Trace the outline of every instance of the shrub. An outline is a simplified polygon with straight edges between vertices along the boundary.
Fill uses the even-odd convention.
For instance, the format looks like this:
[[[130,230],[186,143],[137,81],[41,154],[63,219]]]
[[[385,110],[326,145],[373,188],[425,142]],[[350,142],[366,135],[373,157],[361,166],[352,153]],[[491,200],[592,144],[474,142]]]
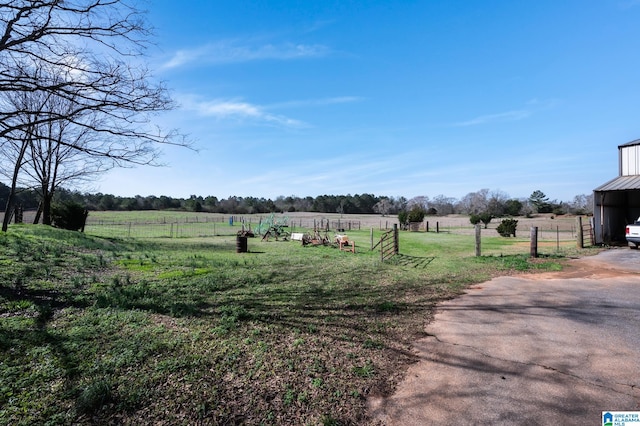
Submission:
[[[472,214],[470,217],[470,222],[474,225],[475,225],[481,222],[484,224],[484,228],[487,229],[488,225],[491,221],[493,217],[490,213],[486,212],[479,214]]]
[[[484,212],[486,213],[482,213],[478,216],[480,217],[480,221],[484,224],[484,228],[487,229],[488,225],[491,221],[493,218],[493,217],[490,213]]]
[[[410,223],[422,223],[427,213],[425,209],[421,207],[416,205],[408,211],[405,210],[398,212],[398,218],[401,230],[407,230]]]
[[[513,219],[503,219],[496,229],[499,234],[504,237],[508,237],[512,235],[516,238],[516,230],[518,221]]]
[[[408,218],[409,214],[410,213],[404,210],[398,213],[398,220],[400,224],[400,228],[404,230],[405,229],[407,229],[409,221]]]
[[[88,214],[87,210],[81,205],[72,201],[65,202],[52,205],[51,210],[51,214],[53,226],[64,229],[77,231],[83,229],[85,224],[86,218]]]
[[[408,216],[408,222],[421,222],[423,221],[425,216],[426,216],[426,212],[423,208],[418,206],[415,206],[409,211]]]

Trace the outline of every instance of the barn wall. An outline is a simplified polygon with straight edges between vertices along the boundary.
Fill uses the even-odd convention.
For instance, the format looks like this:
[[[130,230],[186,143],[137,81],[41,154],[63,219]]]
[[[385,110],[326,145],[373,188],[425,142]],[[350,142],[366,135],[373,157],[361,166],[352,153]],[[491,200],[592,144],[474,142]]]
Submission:
[[[621,147],[619,152],[620,164],[620,176],[640,175],[640,145],[634,145],[630,146]]]

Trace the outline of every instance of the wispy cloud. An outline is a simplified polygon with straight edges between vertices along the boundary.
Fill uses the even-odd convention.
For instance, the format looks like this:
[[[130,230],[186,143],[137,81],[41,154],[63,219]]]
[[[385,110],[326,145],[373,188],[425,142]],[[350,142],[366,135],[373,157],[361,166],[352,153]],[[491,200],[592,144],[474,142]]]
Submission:
[[[359,102],[363,100],[364,98],[356,96],[342,96],[338,97],[334,97],[314,99],[300,100],[296,100],[284,102],[277,103],[269,105],[268,108],[273,109],[281,108],[302,107],[322,106],[340,104]]]
[[[306,27],[303,32],[308,33],[310,33],[315,32],[333,24],[337,21],[333,19],[330,20],[319,20]]]
[[[478,116],[470,120],[454,123],[454,126],[459,127],[463,127],[493,123],[498,122],[503,122],[516,121],[524,119],[530,116],[532,112],[525,110],[514,110],[501,113]]]
[[[162,66],[165,70],[184,66],[195,63],[220,64],[235,63],[269,59],[284,60],[325,56],[331,51],[328,47],[318,44],[306,44],[286,42],[278,44],[267,43],[259,44],[250,40],[224,40],[192,48],[179,50],[166,62]]]
[[[561,99],[553,98],[543,99],[533,98],[526,101],[523,109],[516,109],[500,113],[483,115],[464,121],[458,122],[451,124],[455,127],[464,127],[488,124],[509,122],[523,120],[539,112],[555,108],[563,101]]]
[[[281,115],[271,113],[266,111],[264,107],[239,100],[227,100],[223,99],[205,100],[201,100],[193,96],[181,96],[178,100],[183,110],[196,112],[199,116],[211,117],[222,120],[248,121],[259,124],[275,125],[284,127],[295,128],[300,128],[309,127],[307,123]]]

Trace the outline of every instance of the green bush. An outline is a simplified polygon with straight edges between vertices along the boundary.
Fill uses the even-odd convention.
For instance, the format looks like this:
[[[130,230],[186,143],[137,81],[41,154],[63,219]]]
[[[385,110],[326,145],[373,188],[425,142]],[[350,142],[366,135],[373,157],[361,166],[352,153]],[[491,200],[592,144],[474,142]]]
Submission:
[[[487,229],[488,225],[491,221],[493,218],[493,216],[489,213],[486,212],[484,213],[479,214],[481,222],[484,224],[484,228]]]
[[[398,220],[400,224],[400,229],[405,230],[409,228],[409,223],[422,223],[427,213],[425,209],[421,207],[416,205],[408,211],[404,210],[398,212]]]
[[[481,222],[484,224],[484,228],[487,229],[488,225],[491,221],[493,217],[490,213],[486,212],[479,214],[472,214],[470,217],[470,222],[474,225],[475,225]]]
[[[78,231],[84,228],[85,223],[88,212],[82,205],[72,201],[65,202],[52,205],[51,214],[53,226],[59,228]]]
[[[499,234],[504,237],[508,237],[512,235],[516,238],[516,231],[518,220],[510,219],[503,219],[496,229]]]
[[[418,206],[415,206],[409,211],[408,216],[408,222],[421,222],[423,221],[425,216],[426,216],[426,212],[423,208]]]
[[[408,221],[409,212],[408,212],[404,210],[398,213],[398,220],[400,224],[400,228],[404,230],[408,228],[409,219]]]

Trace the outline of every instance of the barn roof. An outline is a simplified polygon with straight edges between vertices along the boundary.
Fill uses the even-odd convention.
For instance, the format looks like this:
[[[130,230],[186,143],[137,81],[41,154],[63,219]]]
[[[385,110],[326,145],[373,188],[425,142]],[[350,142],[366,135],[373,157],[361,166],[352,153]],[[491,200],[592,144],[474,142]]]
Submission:
[[[640,189],[640,175],[630,175],[628,176],[620,176],[611,180],[608,182],[594,189],[594,191],[608,191],[631,190],[636,190]],[[638,143],[640,144],[640,140]]]
[[[636,140],[631,141],[624,144],[618,146],[618,148],[629,146],[640,145],[640,139],[636,139]]]

